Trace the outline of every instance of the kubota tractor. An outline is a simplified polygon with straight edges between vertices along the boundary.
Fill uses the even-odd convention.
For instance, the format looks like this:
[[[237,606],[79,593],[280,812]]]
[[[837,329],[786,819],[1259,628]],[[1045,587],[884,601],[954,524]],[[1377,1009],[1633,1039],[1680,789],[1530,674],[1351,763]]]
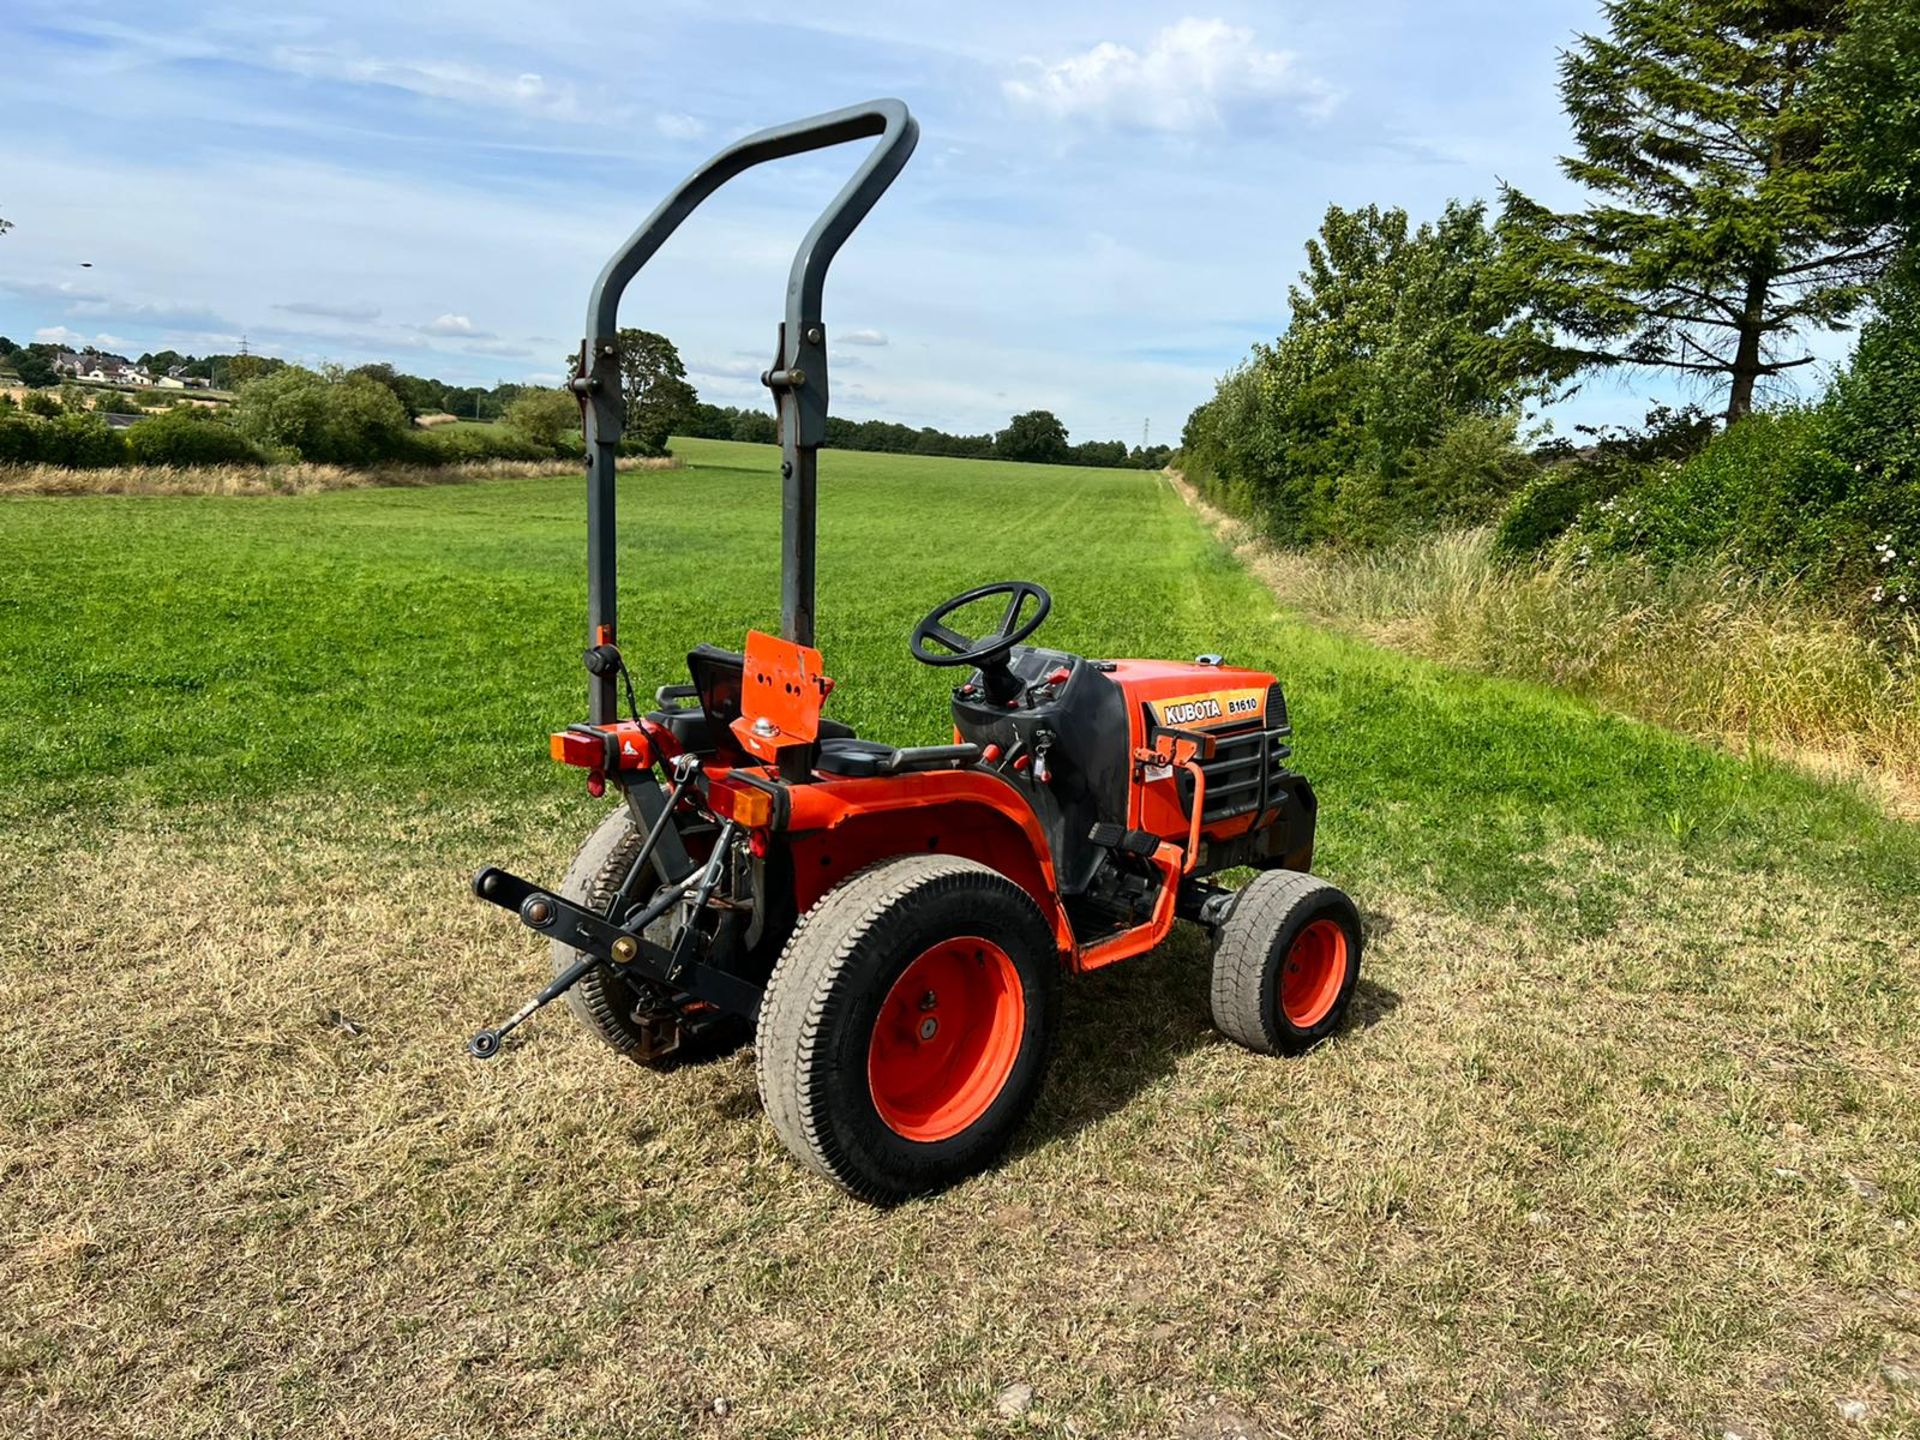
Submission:
[[[1363,934],[1355,907],[1340,890],[1311,876],[1315,794],[1289,766],[1287,706],[1275,676],[1202,656],[1194,662],[1089,658],[1029,643],[1052,606],[1046,590],[1026,580],[985,585],[936,606],[909,637],[914,660],[963,672],[952,698],[953,743],[902,748],[861,737],[821,713],[832,686],[813,642],[817,452],[826,435],[828,351],[820,304],[827,265],[912,153],[918,128],[901,102],[886,99],[760,132],[723,150],[680,185],[607,265],[594,288],[576,377],[588,451],[589,720],[551,736],[553,758],[587,771],[589,792],[621,798],[553,889],[490,866],[474,876],[473,891],[552,939],[554,981],[508,1021],[471,1039],[471,1054],[491,1058],[507,1032],[559,995],[612,1048],[645,1066],[664,1067],[754,1043],[761,1096],[777,1134],[801,1160],[862,1198],[885,1202],[949,1184],[989,1164],[1034,1105],[1055,1035],[1059,979],[1152,951],[1180,918],[1212,932],[1214,1021],[1232,1039],[1266,1054],[1304,1051],[1339,1026],[1359,974]],[[793,264],[776,362],[763,378],[776,397],[783,445],[783,634],[748,633],[742,651],[700,645],[688,657],[689,681],[656,690],[656,708],[642,714],[615,636],[615,454],[622,423],[615,312],[626,283],[705,196],[750,165],[872,135],[879,141],[804,240]],[[959,615],[987,603],[999,620],[987,634],[962,633]],[[1260,872],[1235,892],[1208,878],[1236,866]]]

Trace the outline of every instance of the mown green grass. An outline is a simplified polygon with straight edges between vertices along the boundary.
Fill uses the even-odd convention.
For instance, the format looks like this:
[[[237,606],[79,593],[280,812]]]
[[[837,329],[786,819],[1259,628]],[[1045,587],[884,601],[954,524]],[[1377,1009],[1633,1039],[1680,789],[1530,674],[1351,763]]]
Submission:
[[[348,491],[263,504],[255,497],[15,500],[1,511],[0,792],[23,819],[69,806],[239,798],[348,783],[367,797],[493,798],[556,793],[578,779],[545,761],[543,735],[583,712],[583,486],[567,478],[430,489]],[[1189,655],[1210,649],[1281,674],[1298,718],[1300,761],[1325,793],[1329,860],[1430,869],[1436,883],[1494,904],[1524,890],[1526,856],[1564,835],[1708,840],[1758,862],[1832,865],[1898,894],[1920,886],[1914,831],[1878,820],[1858,798],[1770,766],[1749,764],[1529,687],[1463,679],[1291,623],[1216,543],[1189,522],[1164,481],[1142,474],[829,452],[823,462],[819,641],[839,685],[830,712],[883,740],[924,743],[944,735],[947,675],[911,663],[904,642],[913,621],[936,602],[986,578],[1036,578],[1057,598],[1045,641],[1094,655]],[[622,643],[643,686],[684,680],[684,652],[701,640],[736,645],[748,627],[777,628],[778,483],[767,448],[683,441],[687,469],[622,477]]]
[[[1219,653],[1282,675],[1321,810],[1319,868],[1359,898],[1373,938],[1354,1028],[1301,1063],[1275,1064],[1221,1043],[1206,1026],[1204,944],[1184,931],[1160,953],[1071,985],[1062,1048],[1039,1114],[1004,1167],[945,1196],[885,1213],[858,1208],[790,1165],[757,1111],[745,1058],[661,1079],[619,1064],[557,1015],[487,1069],[459,1054],[464,1034],[518,1004],[544,962],[511,923],[465,898],[464,877],[483,859],[555,874],[598,814],[543,742],[583,706],[582,485],[573,478],[255,498],[61,498],[0,501],[0,863],[11,877],[0,978],[15,1015],[0,1031],[0,1432],[179,1436],[244,1432],[636,1434],[1814,1434],[1911,1425],[1920,1238],[1920,837],[1852,792],[1710,749],[1529,685],[1448,672],[1289,619],[1154,475],[828,452],[822,466],[820,629],[838,717],[895,742],[944,739],[946,676],[912,664],[904,636],[933,603],[985,579],[1035,578],[1056,595],[1046,641],[1094,655]],[[623,643],[644,685],[680,680],[685,649],[776,622],[778,483],[770,449],[686,441],[686,469],[623,477]],[[992,1396],[1012,1381],[1034,1385],[1032,1412],[999,1420]]]

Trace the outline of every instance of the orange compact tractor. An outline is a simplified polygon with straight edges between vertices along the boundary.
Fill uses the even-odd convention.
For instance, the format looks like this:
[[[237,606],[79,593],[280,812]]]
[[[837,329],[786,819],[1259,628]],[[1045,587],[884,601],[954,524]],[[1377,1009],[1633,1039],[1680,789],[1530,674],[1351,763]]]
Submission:
[[[552,940],[554,981],[509,1021],[469,1042],[476,1058],[495,1056],[506,1032],[561,994],[586,1026],[634,1062],[659,1068],[754,1043],[761,1096],[777,1134],[802,1161],[867,1200],[888,1201],[948,1184],[989,1164],[1035,1104],[1058,1022],[1059,978],[1147,953],[1183,918],[1212,932],[1212,1014],[1226,1035],[1261,1053],[1300,1052],[1338,1027],[1354,989],[1363,945],[1357,911],[1343,892],[1311,876],[1315,794],[1289,766],[1289,715],[1276,677],[1203,656],[1194,662],[1089,658],[1028,643],[1051,609],[1049,593],[1027,580],[984,585],[936,606],[908,640],[915,661],[961,671],[951,702],[955,742],[903,748],[862,738],[822,713],[833,685],[813,647],[816,466],[827,413],[828,348],[820,303],[827,264],[911,154],[918,130],[902,103],[883,100],[750,135],[714,157],[667,199],[605,268],[593,292],[574,390],[581,398],[588,455],[589,720],[551,736],[552,756],[587,772],[589,792],[621,796],[556,888],[484,867],[472,889]],[[793,266],[776,361],[766,375],[782,421],[784,499],[782,636],[750,632],[741,651],[701,644],[688,657],[689,683],[665,685],[642,713],[615,634],[614,453],[621,428],[615,306],[627,282],[704,196],[749,165],[865,137],[879,141],[804,240]],[[1235,892],[1208,878],[1236,866],[1260,872]],[[986,608],[986,634],[959,628]]]

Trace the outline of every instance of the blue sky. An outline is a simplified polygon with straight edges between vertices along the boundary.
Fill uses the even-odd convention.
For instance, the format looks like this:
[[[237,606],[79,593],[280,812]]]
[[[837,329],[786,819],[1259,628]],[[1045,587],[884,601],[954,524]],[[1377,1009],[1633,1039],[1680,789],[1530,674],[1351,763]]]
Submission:
[[[1555,51],[1596,20],[1595,0],[1348,0],[1347,4],[915,3],[534,6],[483,0],[229,6],[150,0],[136,6],[10,0],[0,18],[0,89],[9,99],[0,209],[18,228],[0,241],[0,334],[84,341],[123,351],[253,349],[304,362],[388,359],[403,369],[466,382],[557,378],[600,263],[667,188],[713,149],[756,127],[883,94],[904,97],[923,126],[916,158],[838,260],[825,297],[839,412],[967,431],[997,429],[1014,408],[1051,407],[1078,438],[1172,439],[1221,371],[1282,328],[1302,245],[1328,204],[1396,203],[1425,218],[1452,196],[1490,196],[1502,178],[1554,203],[1572,199],[1553,162],[1568,140],[1554,87]],[[705,399],[757,405],[794,243],[853,163],[851,148],[761,169],[729,187],[688,223],[628,292],[622,320],[672,335]],[[1634,419],[1666,386],[1642,377],[1590,386],[1558,421]]]

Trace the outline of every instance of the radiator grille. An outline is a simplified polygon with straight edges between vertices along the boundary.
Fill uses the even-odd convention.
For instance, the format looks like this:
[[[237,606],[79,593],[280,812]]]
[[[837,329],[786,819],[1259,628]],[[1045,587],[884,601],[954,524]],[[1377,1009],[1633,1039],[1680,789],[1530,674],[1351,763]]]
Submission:
[[[1262,811],[1279,802],[1278,778],[1287,774],[1286,763],[1292,751],[1286,741],[1290,732],[1283,724],[1218,735],[1215,756],[1198,764],[1206,779],[1203,819],[1204,825]],[[1183,806],[1191,806],[1192,778],[1182,771],[1180,781]]]

